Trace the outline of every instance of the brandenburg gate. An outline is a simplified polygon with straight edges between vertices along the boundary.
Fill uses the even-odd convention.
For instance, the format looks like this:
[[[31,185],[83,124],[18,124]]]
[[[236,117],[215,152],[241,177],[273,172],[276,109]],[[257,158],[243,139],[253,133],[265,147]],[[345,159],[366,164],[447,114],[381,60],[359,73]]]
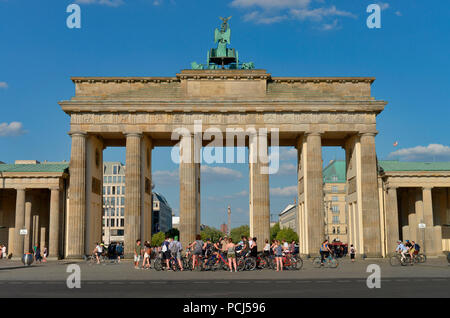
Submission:
[[[384,109],[386,102],[377,100],[371,96],[371,88],[374,78],[366,77],[276,77],[262,69],[254,69],[251,62],[241,65],[234,59],[235,68],[224,68],[235,52],[231,49],[219,50],[228,29],[222,25],[222,29],[216,33],[217,49],[212,49],[206,66],[194,64],[193,69],[184,70],[172,77],[73,77],[76,95],[69,100],[60,102],[61,107],[70,117],[71,152],[69,202],[64,253],[66,258],[79,258],[93,250],[95,242],[102,240],[102,152],[108,146],[126,146],[125,240],[125,255],[133,254],[135,240],[151,240],[152,182],[152,151],[154,147],[179,145],[182,159],[179,165],[180,185],[180,239],[184,248],[200,231],[200,163],[194,159],[199,155],[195,145],[194,121],[201,121],[203,138],[200,145],[206,146],[205,134],[212,129],[225,134],[229,128],[243,131],[267,129],[267,133],[258,133],[258,152],[267,154],[273,131],[278,130],[279,146],[295,146],[298,152],[298,188],[300,253],[308,255],[317,254],[324,237],[324,214],[321,146],[340,146],[345,149],[347,166],[347,200],[355,219],[355,228],[366,257],[382,257],[381,221],[379,208],[375,143],[377,115]],[[258,159],[249,164],[250,210],[250,236],[257,236],[260,248],[266,239],[270,239],[269,174],[261,172],[265,163]],[[254,137],[251,133],[244,139],[250,155],[257,150]],[[181,140],[172,140],[172,133],[180,128],[193,133],[179,135]]]

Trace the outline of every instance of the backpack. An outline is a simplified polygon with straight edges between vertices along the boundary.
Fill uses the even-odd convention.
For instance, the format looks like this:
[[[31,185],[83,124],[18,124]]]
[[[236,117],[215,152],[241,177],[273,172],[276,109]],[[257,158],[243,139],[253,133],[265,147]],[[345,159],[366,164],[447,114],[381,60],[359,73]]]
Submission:
[[[162,252],[167,252],[168,248],[167,246],[168,244],[167,243],[169,242],[165,241],[164,240],[162,247]]]

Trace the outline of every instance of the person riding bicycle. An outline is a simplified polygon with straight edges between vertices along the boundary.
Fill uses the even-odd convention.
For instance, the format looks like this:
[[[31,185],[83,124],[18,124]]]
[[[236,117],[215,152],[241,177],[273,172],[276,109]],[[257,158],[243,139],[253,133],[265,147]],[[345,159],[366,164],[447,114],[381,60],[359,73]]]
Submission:
[[[257,256],[257,238],[255,237],[254,236],[251,242],[250,251],[250,256],[255,258],[256,260]]]
[[[418,244],[414,241],[412,241],[413,249],[414,249],[413,253],[414,255],[418,255],[420,251],[420,245]]]
[[[406,260],[406,253],[408,253],[408,248],[403,244],[401,240],[398,240],[397,242],[398,244],[396,249],[396,253],[397,252],[401,254],[401,260]]]
[[[96,245],[96,246],[93,251],[93,255],[94,254],[96,258],[97,264],[100,264],[100,256],[101,256],[103,252],[103,248],[102,245],[97,242]]]
[[[329,257],[330,253],[332,253],[332,252],[329,247],[328,240],[324,240],[322,244],[321,243],[320,252],[319,250],[321,257],[321,265],[323,265],[324,259]]]

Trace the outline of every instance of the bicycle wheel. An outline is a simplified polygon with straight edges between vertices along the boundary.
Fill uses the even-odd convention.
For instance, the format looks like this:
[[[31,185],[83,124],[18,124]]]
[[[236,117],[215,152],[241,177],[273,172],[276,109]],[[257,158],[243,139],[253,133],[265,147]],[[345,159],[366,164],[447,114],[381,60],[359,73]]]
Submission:
[[[313,266],[317,268],[320,268],[321,266],[321,258],[317,257],[316,256],[313,260]]]
[[[161,260],[162,259],[159,258],[155,259],[153,266],[154,266],[155,270],[160,271],[162,270],[162,265]]]
[[[296,265],[296,269],[298,270],[302,269],[303,265],[303,261],[302,258],[298,257],[296,258],[297,262]]]
[[[290,260],[290,264],[289,269],[293,270],[297,270],[301,269],[303,265],[303,261],[294,257],[293,256]]]
[[[251,271],[255,269],[256,267],[256,260],[252,257],[245,259],[245,269]]]
[[[419,253],[418,258],[419,263],[425,263],[426,261],[426,255],[422,254],[420,254]]]
[[[391,266],[399,266],[401,263],[400,257],[397,255],[393,255],[395,256],[391,256],[390,261]]]
[[[243,259],[242,258],[238,258],[240,259],[237,259],[237,269],[238,271],[242,271],[245,270],[245,263]]]
[[[338,259],[332,258],[328,260],[327,261],[328,267],[333,268],[337,268],[339,264],[337,260]]]

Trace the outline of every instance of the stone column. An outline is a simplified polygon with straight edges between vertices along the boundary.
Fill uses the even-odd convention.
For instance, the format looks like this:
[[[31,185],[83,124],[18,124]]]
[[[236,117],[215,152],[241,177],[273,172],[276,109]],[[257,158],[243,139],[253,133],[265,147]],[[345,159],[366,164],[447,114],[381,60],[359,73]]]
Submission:
[[[421,189],[419,189],[415,188],[415,208],[417,223],[424,223],[423,204],[422,196],[422,192]],[[417,228],[417,242],[423,249],[424,245],[424,242],[425,230],[420,228]]]
[[[152,139],[145,135],[142,140],[141,151],[141,219],[141,236],[141,240],[146,241],[146,240],[150,241],[152,233],[152,177],[151,172],[152,152],[153,144]]]
[[[441,240],[437,239],[439,233],[436,232],[440,230],[440,226],[436,230],[434,226],[433,214],[432,187],[424,187],[422,197],[423,195],[423,212],[424,222],[426,226],[424,233],[424,252],[427,256],[432,255],[437,255],[442,248],[439,248],[442,244]]]
[[[267,134],[263,134],[251,134],[249,138],[249,163],[250,209],[250,236],[257,238],[259,248],[263,249],[265,240],[270,240],[270,198],[269,191],[268,156]]]
[[[29,253],[32,249],[30,245],[31,239],[32,230],[31,227],[32,220],[31,219],[31,212],[32,206],[31,197],[30,199],[31,194],[29,193],[25,203],[25,227],[27,230],[27,235],[24,236],[24,248],[23,252],[25,253]]]
[[[82,258],[85,251],[85,230],[86,208],[86,138],[87,134],[83,132],[74,132],[70,134],[72,138],[72,144],[70,165],[69,169],[70,173],[69,208],[67,215],[67,229],[66,252],[66,258]]]
[[[13,254],[13,258],[17,260],[21,258],[23,254],[24,248],[24,236],[20,234],[20,230],[25,228],[25,188],[17,188],[16,202],[15,219],[15,229],[14,242],[12,254]]]
[[[306,143],[305,156],[302,158],[305,160],[304,181],[305,206],[306,214],[306,225],[308,236],[308,254],[312,256],[318,254],[319,249],[325,237],[325,232],[324,223],[325,213],[323,199],[323,180],[322,173],[323,165],[322,160],[321,137],[321,133],[307,133],[303,139]]]
[[[196,234],[199,234],[199,201],[198,193],[199,189],[198,180],[199,180],[198,171],[196,160],[199,161],[195,154],[200,152],[195,145],[193,135],[182,135],[180,142],[180,166],[179,170],[180,180],[180,240],[184,249],[186,249],[187,245],[195,240]]]
[[[362,218],[364,230],[363,232],[364,244],[364,252],[367,257],[382,257],[381,244],[381,228],[379,212],[377,170],[377,164],[375,146],[375,133],[364,133],[360,135],[361,159],[360,161],[361,165],[360,171],[361,179],[361,188],[362,196],[361,200]]]
[[[48,249],[49,255],[49,259],[59,259],[60,255],[59,246],[60,232],[59,234],[60,224],[60,210],[59,206],[60,198],[60,192],[59,188],[52,188],[50,198],[50,207],[49,230],[49,245]]]
[[[398,221],[399,217],[398,213],[397,191],[397,187],[391,187],[386,190],[386,208],[385,215],[386,215],[385,219],[386,228],[385,226],[387,245],[387,256],[395,251],[397,244],[397,240],[399,240],[399,225]]]
[[[125,217],[124,241],[125,257],[132,257],[134,254],[134,248],[137,239],[141,239],[140,235],[141,199],[141,144],[142,134],[136,133],[126,134],[126,172],[125,170],[126,180],[125,207]]]

